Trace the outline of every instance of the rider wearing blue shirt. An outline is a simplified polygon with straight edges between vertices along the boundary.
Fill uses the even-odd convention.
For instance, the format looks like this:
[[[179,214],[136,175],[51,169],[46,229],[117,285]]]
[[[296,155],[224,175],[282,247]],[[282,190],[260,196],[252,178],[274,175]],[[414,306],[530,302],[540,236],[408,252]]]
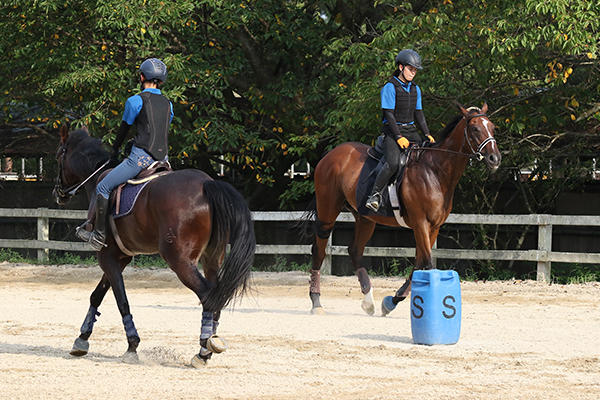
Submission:
[[[420,88],[412,81],[418,69],[422,69],[420,56],[414,50],[406,49],[399,52],[395,59],[397,68],[393,75],[381,90],[381,103],[384,140],[385,162],[377,176],[373,188],[365,206],[377,212],[381,204],[381,194],[384,187],[397,170],[400,176],[406,163],[407,157],[406,151],[411,144],[420,143],[422,139],[417,130],[417,126],[432,144],[436,141],[430,134],[423,112],[421,92]]]
[[[106,175],[98,184],[96,188],[96,217],[94,231],[89,232],[78,228],[77,237],[89,242],[96,251],[100,251],[105,245],[107,212],[110,193],[114,188],[132,178],[155,161],[168,160],[168,137],[169,127],[173,117],[172,103],[162,95],[158,86],[165,82],[167,77],[167,68],[163,62],[155,58],[144,60],[139,69],[142,92],[128,98],[126,102],[121,125],[113,146],[113,150],[116,155],[131,126],[136,124],[136,134],[131,151],[128,157]]]

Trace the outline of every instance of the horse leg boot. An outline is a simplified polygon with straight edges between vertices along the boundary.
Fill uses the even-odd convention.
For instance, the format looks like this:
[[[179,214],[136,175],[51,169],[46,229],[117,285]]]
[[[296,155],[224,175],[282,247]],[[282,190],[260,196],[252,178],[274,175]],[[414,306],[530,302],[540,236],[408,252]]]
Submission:
[[[320,270],[311,269],[310,273],[309,294],[312,304],[311,313],[320,315],[325,313],[320,302]]]
[[[388,162],[385,162],[382,168],[379,172],[375,180],[371,193],[366,202],[365,206],[377,213],[382,202],[382,192],[385,187],[392,176],[394,171],[390,166]]]
[[[407,296],[410,291],[411,284],[412,280],[412,271],[410,276],[404,283],[396,292],[394,296],[386,296],[382,301],[381,306],[382,316],[385,316],[395,309],[398,303],[404,300]]]
[[[107,215],[109,199],[103,197],[102,195],[98,194],[96,200],[96,215],[95,228],[93,233],[92,231],[92,237],[89,243],[96,251],[100,251],[104,247],[106,247],[105,241],[106,239],[106,229]]]
[[[203,311],[202,316],[202,320],[200,340],[200,352],[192,358],[191,362],[192,366],[198,368],[206,365],[211,357],[213,353],[221,353],[227,349],[227,346],[224,340],[214,334],[216,330],[216,324],[218,327],[218,317],[216,322],[215,317],[216,313],[209,311]]]
[[[80,336],[76,339],[70,352],[71,355],[80,357],[86,355],[89,349],[89,344],[88,340],[92,333],[94,324],[97,316],[100,316],[98,309],[102,301],[110,286],[107,277],[103,276],[96,288],[92,293],[90,297],[90,305],[83,323],[80,329]]]

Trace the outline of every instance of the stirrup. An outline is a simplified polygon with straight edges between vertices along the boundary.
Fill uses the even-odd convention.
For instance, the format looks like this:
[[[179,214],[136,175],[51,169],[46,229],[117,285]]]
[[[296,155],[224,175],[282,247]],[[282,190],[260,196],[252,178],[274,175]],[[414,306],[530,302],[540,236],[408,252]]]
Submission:
[[[82,227],[84,226],[78,226],[77,228],[76,226],[75,236],[79,239],[85,242],[90,242],[92,239],[92,231],[89,231]]]
[[[377,212],[379,209],[381,201],[381,195],[379,192],[375,192],[370,196],[369,197],[365,205],[368,208],[375,212]]]
[[[91,235],[90,236],[88,242],[92,248],[96,251],[98,251],[103,250],[101,249],[108,246],[105,242],[105,238],[100,235],[95,231],[94,231],[89,234]]]

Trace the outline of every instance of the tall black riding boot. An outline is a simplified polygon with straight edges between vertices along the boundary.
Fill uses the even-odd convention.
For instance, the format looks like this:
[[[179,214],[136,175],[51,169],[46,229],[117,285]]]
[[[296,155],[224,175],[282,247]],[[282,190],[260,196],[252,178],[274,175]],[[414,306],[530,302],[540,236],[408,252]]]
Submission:
[[[98,194],[96,200],[96,215],[94,231],[92,232],[91,239],[89,242],[92,247],[97,251],[99,251],[106,246],[105,242],[106,238],[106,231],[107,213],[109,200]]]
[[[375,180],[370,196],[369,196],[365,205],[368,208],[376,212],[378,211],[382,201],[382,197],[381,193],[389,180],[393,174],[393,171],[387,162],[386,162],[381,169],[378,174]]]

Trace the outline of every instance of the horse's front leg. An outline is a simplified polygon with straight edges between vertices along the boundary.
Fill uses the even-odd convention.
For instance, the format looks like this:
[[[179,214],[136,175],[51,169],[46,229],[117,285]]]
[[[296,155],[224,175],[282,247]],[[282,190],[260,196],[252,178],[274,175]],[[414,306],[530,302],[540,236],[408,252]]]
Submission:
[[[410,293],[413,271],[416,269],[429,269],[433,268],[431,257],[431,250],[439,229],[430,227],[425,224],[413,228],[413,231],[416,242],[415,255],[415,266],[412,270],[408,278],[400,288],[396,292],[393,296],[386,296],[383,300],[381,305],[382,315],[383,317],[395,309],[398,303],[404,300]]]
[[[96,316],[100,315],[98,309],[105,295],[110,287],[110,283],[106,274],[103,274],[102,278],[93,292],[90,297],[90,305],[86,316],[80,330],[80,336],[75,340],[70,354],[74,356],[82,356],[87,354],[89,349],[89,344],[88,340],[93,330],[93,326],[96,321]]]
[[[361,302],[361,308],[369,315],[374,315],[375,311],[375,307],[373,295],[373,289],[366,268],[361,266],[361,262],[366,244],[373,234],[376,224],[354,212],[355,220],[354,237],[352,242],[348,249],[355,272],[359,281],[362,294],[365,296]]]
[[[99,258],[100,264],[106,276],[107,275],[115,297],[119,311],[121,315],[128,343],[128,348],[126,352],[123,356],[123,361],[130,363],[137,362],[139,359],[137,354],[137,350],[140,340],[139,336],[134,324],[127,298],[123,280],[122,271],[124,267],[131,259],[131,257],[126,257],[122,259],[116,254],[114,250],[116,246],[114,242],[108,247],[101,250],[99,254]]]

